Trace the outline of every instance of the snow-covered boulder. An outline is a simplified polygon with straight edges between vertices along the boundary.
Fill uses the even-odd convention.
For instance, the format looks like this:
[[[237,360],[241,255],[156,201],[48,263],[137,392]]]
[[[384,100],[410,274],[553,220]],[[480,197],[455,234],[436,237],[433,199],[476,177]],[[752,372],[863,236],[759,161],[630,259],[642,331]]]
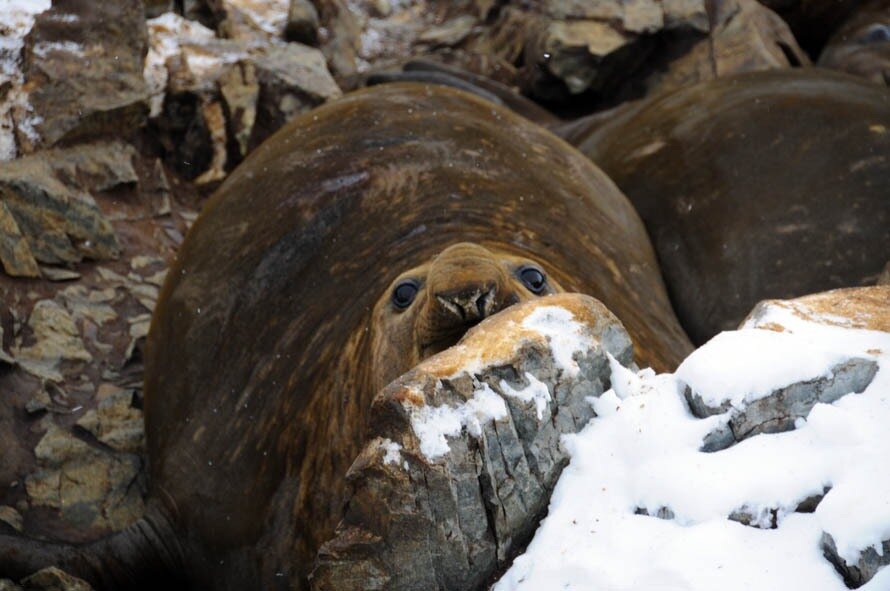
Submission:
[[[312,589],[474,589],[487,581],[528,540],[548,502],[552,488],[566,463],[568,454],[560,442],[562,435],[579,431],[594,414],[589,401],[610,387],[610,358],[630,365],[633,345],[619,321],[597,300],[578,294],[562,294],[510,307],[469,331],[459,344],[427,360],[385,388],[373,402],[370,426],[372,436],[347,474],[353,492],[335,538],[322,546],[312,580]]]
[[[857,587],[871,591],[890,589],[890,538],[890,473],[886,468],[890,444],[890,286],[834,291],[789,301],[762,302],[739,330],[723,333],[692,354],[675,374],[656,375],[648,369],[637,373],[613,363],[612,389],[592,401],[597,415],[582,432],[562,438],[572,457],[553,493],[548,514],[527,549],[494,587],[495,591],[669,589],[673,591],[764,589],[798,589],[836,591]],[[725,426],[730,425],[731,445],[702,449]],[[740,427],[747,419],[763,428]]]

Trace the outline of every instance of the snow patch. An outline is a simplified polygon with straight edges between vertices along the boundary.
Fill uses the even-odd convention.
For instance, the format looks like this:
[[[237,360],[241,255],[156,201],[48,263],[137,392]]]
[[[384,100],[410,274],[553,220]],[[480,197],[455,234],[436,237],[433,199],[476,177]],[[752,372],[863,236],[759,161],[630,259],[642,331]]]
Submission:
[[[15,136],[16,120],[22,113],[27,114],[30,108],[27,94],[22,88],[24,81],[22,69],[22,52],[25,38],[33,26],[37,15],[51,8],[51,0],[0,0],[0,87],[8,86],[5,97],[0,104],[0,161],[13,159],[19,154]],[[40,140],[33,126],[41,121],[35,117],[28,119],[26,114],[24,125],[19,123],[20,130],[35,141]]]
[[[534,402],[538,420],[541,420],[544,412],[552,398],[548,387],[529,372],[525,372],[525,377],[528,382],[528,386],[520,390],[516,390],[503,380],[500,383],[500,387],[505,396],[513,397],[529,403]]]
[[[788,332],[778,332],[767,330],[740,330],[720,333],[688,357],[677,370],[676,376],[690,387],[709,406],[718,406],[727,399],[736,408],[768,395],[774,391],[794,383],[831,376],[831,368],[849,359],[850,355],[826,345],[819,340]]]
[[[383,459],[384,464],[394,464],[398,466],[403,463],[401,453],[402,448],[400,444],[394,442],[387,438],[386,438],[381,441],[380,446],[385,452]],[[407,465],[405,462],[405,466],[407,469]]]
[[[446,437],[457,437],[465,427],[471,436],[477,437],[481,436],[483,424],[507,416],[507,409],[503,399],[486,384],[482,384],[480,388],[474,391],[474,395],[463,404],[453,407],[445,405],[439,406],[411,406],[410,411],[412,428],[420,441],[420,450],[430,460],[447,454],[450,450]]]
[[[540,306],[524,319],[522,326],[547,337],[549,342],[554,359],[559,367],[573,377],[577,375],[580,369],[573,357],[575,352],[585,349],[589,340],[583,336],[583,325],[575,320],[573,314],[568,310],[555,306]]]
[[[59,51],[69,53],[79,57],[84,57],[85,53],[83,45],[69,41],[57,41],[53,42],[40,42],[34,45],[33,52],[40,57],[45,57],[51,52]]]

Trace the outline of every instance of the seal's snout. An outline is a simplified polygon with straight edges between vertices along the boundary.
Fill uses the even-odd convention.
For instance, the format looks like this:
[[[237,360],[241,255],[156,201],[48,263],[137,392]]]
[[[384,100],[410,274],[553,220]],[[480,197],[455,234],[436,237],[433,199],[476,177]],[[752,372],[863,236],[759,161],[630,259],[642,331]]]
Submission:
[[[452,314],[455,319],[463,323],[478,321],[492,314],[495,310],[496,305],[497,285],[478,288],[472,288],[450,293],[438,293],[434,296],[441,307]]]

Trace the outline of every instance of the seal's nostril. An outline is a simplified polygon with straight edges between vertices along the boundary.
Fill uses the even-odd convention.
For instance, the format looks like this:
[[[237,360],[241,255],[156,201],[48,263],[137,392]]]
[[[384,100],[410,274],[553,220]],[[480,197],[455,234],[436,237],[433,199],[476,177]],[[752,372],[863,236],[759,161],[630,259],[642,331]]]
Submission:
[[[491,314],[493,310],[494,297],[496,292],[496,288],[492,287],[476,299],[476,310],[479,318],[484,318]]]

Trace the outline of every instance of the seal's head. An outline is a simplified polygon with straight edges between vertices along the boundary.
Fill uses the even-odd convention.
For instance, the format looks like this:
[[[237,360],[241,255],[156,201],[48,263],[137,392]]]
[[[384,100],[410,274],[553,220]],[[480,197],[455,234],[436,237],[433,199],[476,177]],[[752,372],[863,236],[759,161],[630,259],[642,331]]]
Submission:
[[[564,291],[548,274],[545,266],[533,260],[496,251],[471,243],[458,243],[447,248],[427,263],[406,271],[396,278],[377,303],[374,311],[372,361],[376,389],[380,388],[424,359],[455,344],[468,329],[487,317],[515,303]]]
[[[835,33],[821,54],[818,61],[819,66],[845,71],[871,80],[876,83],[890,86],[890,0],[878,0],[866,3]]]

